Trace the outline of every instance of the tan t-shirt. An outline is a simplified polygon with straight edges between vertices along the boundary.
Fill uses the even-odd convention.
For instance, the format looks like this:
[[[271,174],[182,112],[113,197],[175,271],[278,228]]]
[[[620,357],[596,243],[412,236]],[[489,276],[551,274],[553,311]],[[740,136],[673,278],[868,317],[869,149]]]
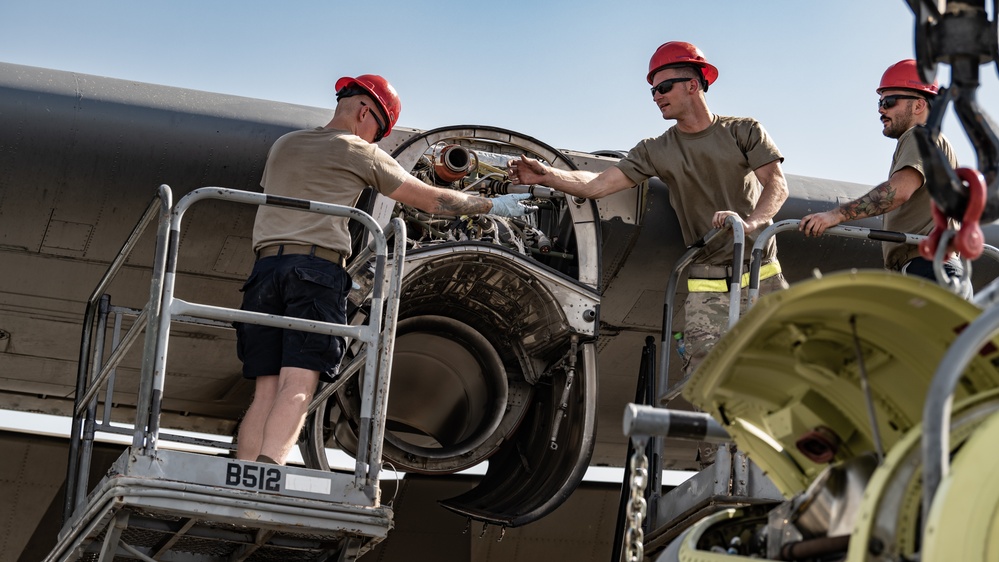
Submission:
[[[318,128],[291,132],[279,138],[271,147],[261,181],[264,193],[349,206],[353,206],[361,192],[369,185],[386,196],[395,191],[408,176],[407,172],[382,149],[346,131]],[[350,254],[351,242],[346,218],[269,206],[259,206],[253,232],[253,247],[254,253],[264,247],[281,244],[315,245],[337,251],[346,257]]]
[[[917,189],[909,199],[899,207],[883,215],[884,230],[923,235],[927,235],[932,231],[933,223],[931,208],[931,195],[924,185]],[[911,167],[920,174],[925,182],[925,175],[922,156],[919,151],[913,127],[906,131],[899,137],[893,157],[889,176],[906,167]],[[900,270],[905,263],[920,255],[918,245],[890,243],[884,242],[882,246],[886,269]],[[936,144],[943,151],[952,167],[957,167],[957,160],[948,140],[940,133]]]
[[[685,245],[690,246],[713,228],[711,221],[716,210],[732,210],[747,219],[755,208],[763,188],[753,170],[776,160],[783,161],[783,157],[761,124],[752,118],[717,116],[706,130],[693,134],[683,133],[673,126],[660,137],[642,140],[616,165],[629,179],[638,183],[656,175],[668,185],[670,201],[679,219]],[[696,259],[697,264],[730,265],[733,258],[732,238],[723,236],[712,243],[704,255]],[[746,236],[744,259],[750,259],[753,244],[763,228]],[[776,244],[772,236],[764,250],[764,260],[776,257]]]

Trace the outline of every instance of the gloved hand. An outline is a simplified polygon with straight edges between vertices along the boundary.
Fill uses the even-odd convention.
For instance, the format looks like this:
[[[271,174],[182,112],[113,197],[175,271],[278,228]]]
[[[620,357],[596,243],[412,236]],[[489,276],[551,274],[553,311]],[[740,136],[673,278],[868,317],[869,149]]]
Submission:
[[[530,198],[532,194],[523,193],[518,194],[508,194],[497,197],[491,199],[492,203],[492,209],[488,214],[507,217],[519,217],[537,211],[537,206],[523,205],[520,201]]]

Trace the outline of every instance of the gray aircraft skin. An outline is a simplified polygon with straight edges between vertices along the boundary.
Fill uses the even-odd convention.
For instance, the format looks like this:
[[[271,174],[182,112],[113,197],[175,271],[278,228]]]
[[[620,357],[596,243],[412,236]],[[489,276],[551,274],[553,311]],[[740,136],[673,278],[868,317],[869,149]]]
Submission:
[[[541,211],[523,223],[487,217],[468,221],[443,220],[403,209],[412,239],[407,257],[385,456],[397,468],[428,475],[449,474],[490,459],[489,470],[476,487],[441,504],[472,519],[514,528],[538,520],[562,505],[580,483],[587,466],[623,466],[626,442],[620,427],[624,405],[634,401],[642,347],[647,337],[661,337],[665,288],[675,262],[686,251],[665,185],[657,179],[595,202],[538,191]],[[0,366],[0,408],[67,416],[72,411],[85,303],[161,184],[170,185],[176,199],[197,188],[209,185],[256,192],[270,144],[287,131],[326,125],[332,110],[0,63]],[[173,330],[161,426],[231,436],[252,394],[252,385],[242,377],[231,330],[182,325]],[[592,154],[553,148],[531,136],[488,125],[455,125],[423,132],[399,127],[379,145],[420,177],[447,186],[443,148],[458,145],[456,168],[471,154],[482,177],[491,164],[496,174],[472,187],[490,194],[512,188],[497,171],[503,158],[527,153],[560,168],[599,171],[615,163],[615,152]],[[254,263],[250,243],[255,208],[214,200],[192,209],[181,237],[176,294],[190,301],[229,307],[239,306],[240,288]],[[783,274],[792,283],[823,271],[882,267],[880,242],[827,236],[809,239],[795,232],[777,237]],[[796,219],[864,194],[871,186],[787,174],[790,195],[775,220]],[[348,384],[308,430],[310,441],[351,451],[355,393]],[[140,308],[148,296],[154,239],[144,239],[111,291],[113,304]],[[140,361],[136,355],[119,368],[113,419],[131,420]],[[676,441],[666,448],[664,468],[693,469],[695,445]],[[379,196],[362,199],[367,210],[384,225],[397,209]],[[995,263],[975,262],[974,285],[981,287],[996,275]],[[349,266],[363,298],[365,263],[357,258]],[[985,236],[994,245],[997,232],[990,225]],[[856,226],[880,228],[879,218]],[[682,331],[682,315],[674,318],[674,328]],[[674,364],[670,380],[680,377]]]

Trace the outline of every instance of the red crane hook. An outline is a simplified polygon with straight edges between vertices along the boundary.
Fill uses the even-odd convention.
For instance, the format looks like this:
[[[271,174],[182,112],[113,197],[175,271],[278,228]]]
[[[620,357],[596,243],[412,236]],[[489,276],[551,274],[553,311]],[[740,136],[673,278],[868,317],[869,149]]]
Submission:
[[[980,225],[980,219],[985,206],[986,196],[986,189],[984,176],[977,169],[961,167],[956,169],[957,176],[968,188],[969,199],[959,229],[952,242],[952,247],[965,258],[972,260],[977,259],[982,253],[984,246],[984,238]],[[930,234],[919,245],[921,255],[926,259],[932,261],[935,257],[941,236],[947,228],[947,218],[937,206],[935,201],[931,201],[931,209],[934,223],[934,227]]]

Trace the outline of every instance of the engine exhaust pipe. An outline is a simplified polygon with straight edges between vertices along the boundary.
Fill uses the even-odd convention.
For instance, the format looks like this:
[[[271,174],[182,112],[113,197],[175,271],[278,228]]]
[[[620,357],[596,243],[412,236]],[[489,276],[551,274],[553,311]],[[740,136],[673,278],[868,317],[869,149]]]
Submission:
[[[474,154],[462,146],[452,144],[444,146],[439,153],[434,155],[434,172],[439,179],[448,183],[459,180],[467,176],[472,169],[473,159],[477,160]]]

